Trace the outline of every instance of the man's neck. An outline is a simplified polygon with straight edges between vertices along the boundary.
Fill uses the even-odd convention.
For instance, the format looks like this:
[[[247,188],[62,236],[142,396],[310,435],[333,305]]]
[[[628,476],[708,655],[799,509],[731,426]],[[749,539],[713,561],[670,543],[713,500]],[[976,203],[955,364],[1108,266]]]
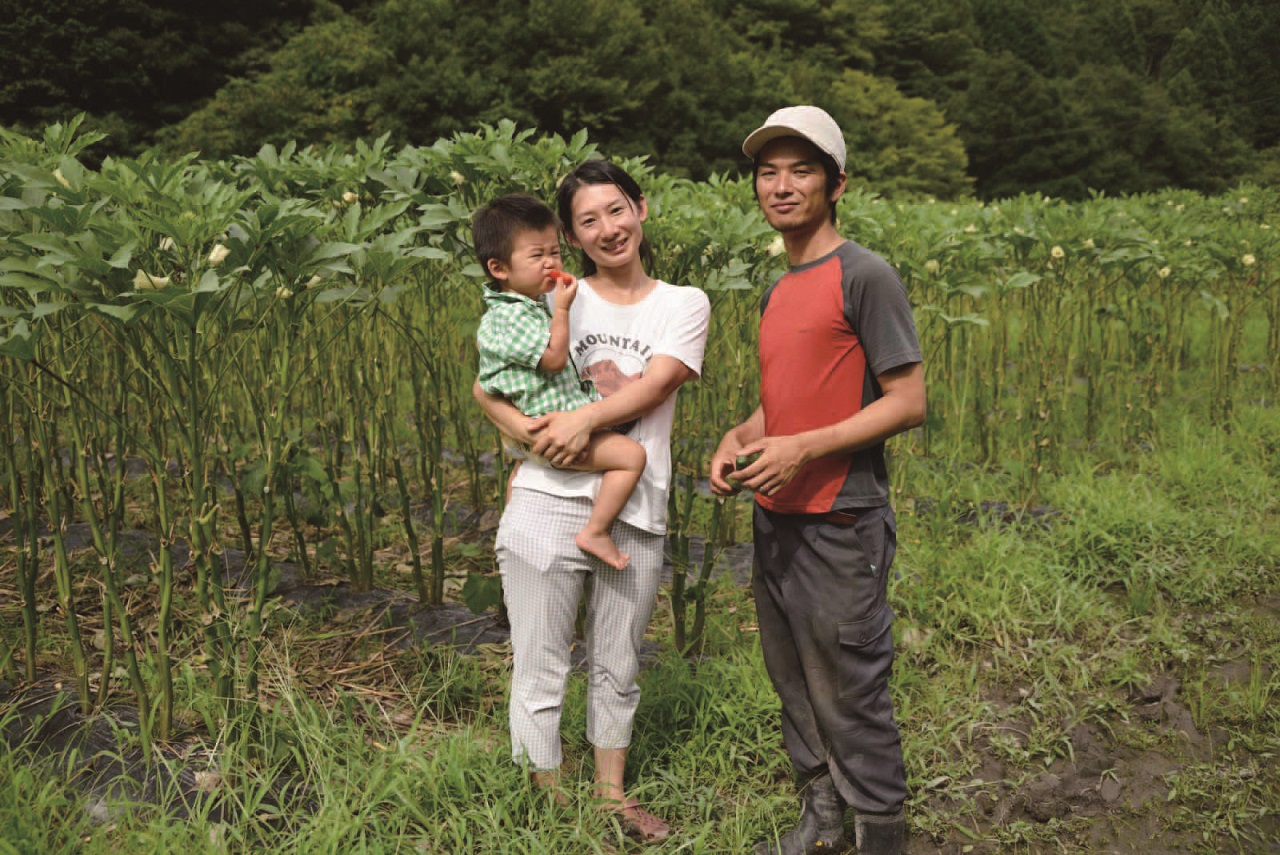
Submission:
[[[782,233],[785,248],[791,266],[796,266],[814,261],[832,252],[845,241],[831,222],[827,221],[815,230],[791,231]]]

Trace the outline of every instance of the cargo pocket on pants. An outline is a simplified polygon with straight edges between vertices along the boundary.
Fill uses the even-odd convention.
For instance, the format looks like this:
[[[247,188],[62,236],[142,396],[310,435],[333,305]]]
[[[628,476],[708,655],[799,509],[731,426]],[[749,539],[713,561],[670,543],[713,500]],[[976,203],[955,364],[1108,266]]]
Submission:
[[[839,647],[839,698],[857,698],[880,686],[886,680],[892,661],[892,636],[889,630],[894,614],[887,603],[872,614],[860,620],[840,623],[838,627]]]

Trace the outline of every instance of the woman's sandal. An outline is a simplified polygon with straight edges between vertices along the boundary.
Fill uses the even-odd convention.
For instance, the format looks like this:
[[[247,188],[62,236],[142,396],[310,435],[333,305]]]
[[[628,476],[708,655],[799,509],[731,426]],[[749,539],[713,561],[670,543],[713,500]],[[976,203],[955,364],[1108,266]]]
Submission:
[[[606,808],[615,814],[624,832],[629,837],[645,843],[659,843],[665,841],[670,834],[670,827],[666,822],[657,816],[643,809],[635,799],[628,799],[619,805]]]

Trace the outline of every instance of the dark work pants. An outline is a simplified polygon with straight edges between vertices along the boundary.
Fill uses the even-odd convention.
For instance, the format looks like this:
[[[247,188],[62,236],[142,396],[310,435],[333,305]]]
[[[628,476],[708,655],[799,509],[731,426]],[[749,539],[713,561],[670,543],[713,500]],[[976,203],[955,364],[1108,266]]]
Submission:
[[[767,670],[782,703],[782,730],[788,752],[801,783],[829,770],[843,799],[861,813],[888,813],[900,810],[905,799],[905,772],[888,684],[894,654],[890,626],[893,616],[886,597],[887,576],[896,548],[896,526],[890,506],[858,510],[856,524],[839,524],[804,515],[775,514],[756,505],[754,521],[755,560],[753,582],[762,647]]]

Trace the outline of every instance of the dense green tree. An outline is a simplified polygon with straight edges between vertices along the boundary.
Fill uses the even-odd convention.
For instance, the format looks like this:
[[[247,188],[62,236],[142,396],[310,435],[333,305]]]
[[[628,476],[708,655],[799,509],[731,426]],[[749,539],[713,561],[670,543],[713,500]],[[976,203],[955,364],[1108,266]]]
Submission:
[[[426,142],[476,124],[508,117],[519,124],[566,135],[588,128],[592,139],[616,154],[648,154],[670,171],[701,175],[736,164],[725,119],[752,102],[752,69],[742,53],[745,46],[702,5],[666,0],[615,3],[608,0],[487,0],[466,4],[467,14],[460,13],[461,3],[425,3],[420,0],[394,0],[377,19],[382,39],[392,48],[398,67],[380,86],[379,97],[386,128],[398,139]]]
[[[848,171],[854,183],[864,183],[872,190],[892,197],[925,196],[956,198],[971,195],[973,182],[966,173],[967,159],[963,143],[934,103],[921,98],[906,98],[891,81],[854,70],[846,70],[830,87],[826,102],[828,109],[842,122],[849,151]]]
[[[1188,107],[1169,103],[1161,150],[1161,158],[1152,162],[1163,179],[1152,185],[1182,187],[1209,192],[1222,192],[1257,169],[1258,155],[1227,120],[1216,117],[1197,107]]]
[[[1212,0],[1203,7],[1195,25],[1179,30],[1160,68],[1171,94],[1178,103],[1186,105],[1198,104],[1207,106],[1220,115],[1228,114],[1234,101],[1233,90],[1238,75],[1231,44],[1224,29],[1224,18],[1229,17],[1229,12],[1219,0]]]
[[[1237,35],[1236,64],[1239,74],[1237,124],[1256,148],[1265,149],[1280,145],[1280,49],[1280,9],[1274,3],[1267,5],[1249,5],[1239,9],[1235,16],[1232,31]]]
[[[1141,61],[1140,70],[1148,77],[1158,79],[1160,67],[1178,32],[1189,23],[1193,16],[1192,4],[1182,0],[1132,0],[1131,7],[1139,40],[1139,52],[1133,59]],[[1120,61],[1125,61],[1127,54],[1115,53],[1115,57]]]
[[[1173,37],[1159,67],[1160,76],[1175,102],[1184,107],[1198,107],[1229,124],[1230,128],[1258,149],[1274,145],[1280,138],[1280,59],[1275,49],[1276,39],[1280,37],[1280,8],[1275,4],[1229,3],[1224,0],[1204,0],[1194,17],[1186,20]]]
[[[323,143],[388,132],[396,142],[426,144],[455,132],[508,118],[523,127],[568,135],[585,128],[602,149],[618,156],[648,155],[664,170],[695,177],[743,169],[740,141],[770,110],[798,100],[824,104],[849,128],[858,128],[861,177],[882,185],[884,192],[955,195],[968,190],[962,146],[933,103],[901,94],[891,81],[852,76],[828,56],[819,62],[783,48],[767,51],[752,47],[706,4],[677,0],[472,0],[387,0],[366,23],[349,17],[307,29],[277,54],[270,69],[253,80],[236,80],[164,138],[174,151],[198,148],[207,155],[250,153],[266,142]]]
[[[733,30],[759,49],[773,53],[781,53],[825,68],[835,76],[845,67],[870,69],[876,64],[876,56],[889,35],[888,19],[893,5],[882,0],[709,0],[709,7]]]
[[[1167,153],[1162,151],[1166,117],[1160,111],[1170,106],[1162,103],[1141,76],[1123,66],[1088,64],[1062,86],[1065,103],[1076,105],[1074,115],[1081,128],[1087,130],[1078,141],[1083,150],[1078,166],[1079,188],[1106,188],[1115,194],[1154,190],[1164,185],[1168,170],[1168,163],[1156,164],[1161,159],[1167,160]]]
[[[4,57],[0,80],[0,122],[16,129],[30,131],[81,112],[89,113],[88,127],[109,131],[109,139],[94,149],[99,153],[133,151],[150,142],[156,129],[180,120],[233,75],[253,72],[290,34],[306,24],[316,0],[229,0],[216,4],[195,4],[170,0],[39,0],[0,0],[0,56]]]
[[[958,117],[947,106],[967,89],[972,64],[981,57],[982,49],[977,45],[980,36],[969,0],[919,0],[912,4],[896,4],[890,12],[887,22],[888,35],[877,56],[876,71],[895,80],[905,95],[930,99],[940,104],[954,122]]]
[[[1262,186],[1275,187],[1280,185],[1280,146],[1275,146],[1261,152],[1252,163],[1248,171],[1242,176],[1242,180]]]
[[[307,28],[275,55],[269,70],[253,79],[236,78],[222,88],[214,99],[184,121],[160,133],[160,144],[172,151],[199,151],[207,157],[222,157],[237,153],[252,153],[265,144],[279,145],[298,138],[316,144],[347,142],[376,132],[372,93],[377,82],[390,66],[389,54],[378,46],[373,30],[342,14],[330,21]]]
[[[982,195],[989,197],[1012,195],[1028,190],[1071,198],[1086,194],[1089,188],[1079,174],[1087,160],[1088,131],[1051,82],[1037,72],[1030,64],[1009,52],[995,55],[984,54],[971,70],[968,89],[953,105],[968,150],[971,172]]]
[[[1124,192],[1174,185],[1210,189],[1271,172],[1280,137],[1280,6],[1272,0],[1069,0],[1051,5],[1024,0],[301,0],[234,0],[214,6],[135,0],[0,0],[0,44],[7,61],[0,75],[0,123],[26,132],[87,110],[90,126],[112,134],[96,153],[133,152],[157,140],[172,150],[201,149],[207,156],[256,151],[265,142],[342,143],[389,132],[394,142],[421,143],[504,119],[545,132],[571,134],[583,128],[608,152],[649,155],[659,168],[694,177],[741,168],[740,136],[767,112],[790,102],[820,103],[844,122],[857,146],[856,177],[891,193],[953,194],[970,185],[985,198],[1033,190],[1078,198],[1093,190]]]
[[[1116,0],[1105,4],[1084,4],[1069,16],[1070,24],[1063,29],[1060,49],[1065,58],[1062,65],[1073,75],[1084,65],[1119,65],[1146,79],[1155,78],[1161,62],[1178,30],[1183,26],[1185,17],[1174,0]]]
[[[388,127],[397,136],[425,143],[474,123],[508,118],[520,125],[561,132],[588,126],[596,137],[610,138],[638,116],[657,83],[648,67],[658,43],[635,3],[600,0],[483,0],[467,3],[453,0],[392,0],[378,13],[375,28],[396,59],[396,69],[384,79],[378,94]]]
[[[736,171],[742,167],[741,142],[752,119],[770,109],[768,92],[760,86],[759,57],[706,4],[675,0],[642,0],[641,5],[647,21],[661,24],[662,33],[657,40],[654,72],[658,83],[645,110],[649,126],[641,147],[628,149],[623,131],[610,146],[634,155],[653,154],[668,169],[693,176]]]
[[[1209,189],[1228,185],[1251,170],[1256,150],[1272,145],[1280,122],[1274,111],[1250,109],[1245,105],[1280,101],[1280,65],[1269,48],[1280,27],[1280,11],[1274,4],[1236,0],[1122,0],[1110,5],[1079,0],[1047,7],[1024,0],[962,0],[954,4],[923,0],[896,6],[880,68],[903,80],[902,91],[936,100],[964,138],[979,195],[990,197],[1031,190],[1077,197],[1094,188],[1118,193],[1174,185]]]
[[[1061,56],[1050,37],[1049,21],[1043,12],[1043,4],[1029,0],[972,0],[975,22],[981,34],[980,47],[991,55],[1006,54],[1014,56],[1042,75],[1053,76],[1061,71]]]

